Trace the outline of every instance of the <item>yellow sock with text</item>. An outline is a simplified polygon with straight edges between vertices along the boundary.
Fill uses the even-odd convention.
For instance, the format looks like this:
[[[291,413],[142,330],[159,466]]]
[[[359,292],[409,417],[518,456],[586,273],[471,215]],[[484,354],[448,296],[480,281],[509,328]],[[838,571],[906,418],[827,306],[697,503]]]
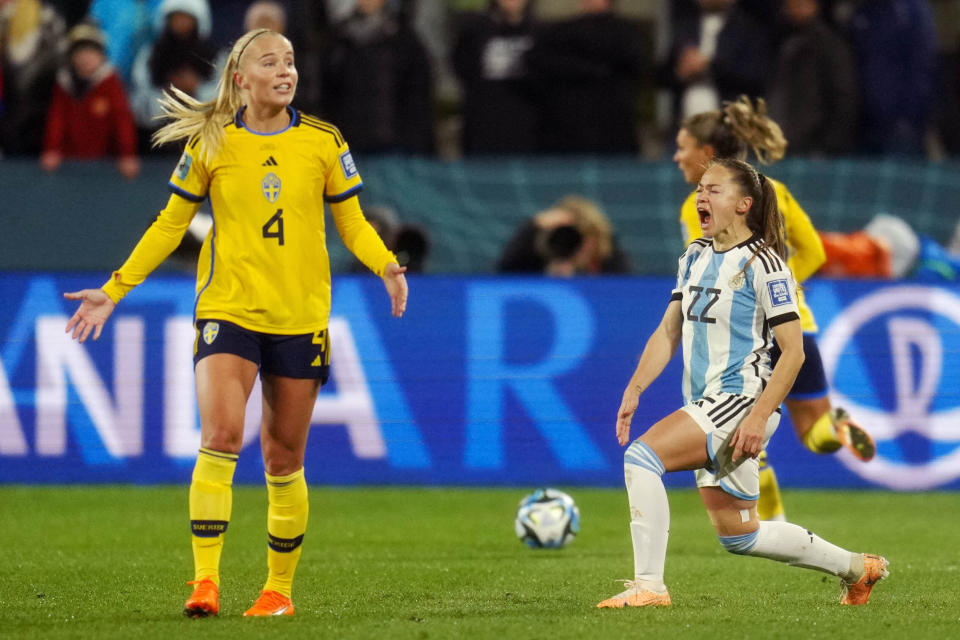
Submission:
[[[806,448],[813,452],[818,454],[831,453],[838,450],[842,446],[836,434],[830,414],[830,412],[826,412],[820,416],[811,428],[803,437],[803,443]]]
[[[219,564],[223,546],[224,535],[230,519],[232,504],[232,482],[238,456],[235,454],[200,448],[189,491],[189,512],[192,536],[192,544],[195,568],[195,579],[209,578],[219,585]]]
[[[766,451],[763,451],[759,459],[759,498],[757,504],[757,511],[759,520],[785,520],[785,511],[776,475],[772,466],[768,463]]]
[[[309,508],[307,487],[303,467],[294,473],[284,476],[274,476],[266,474],[268,501],[268,578],[264,588],[291,597],[293,577],[301,555],[301,545],[306,529]]]

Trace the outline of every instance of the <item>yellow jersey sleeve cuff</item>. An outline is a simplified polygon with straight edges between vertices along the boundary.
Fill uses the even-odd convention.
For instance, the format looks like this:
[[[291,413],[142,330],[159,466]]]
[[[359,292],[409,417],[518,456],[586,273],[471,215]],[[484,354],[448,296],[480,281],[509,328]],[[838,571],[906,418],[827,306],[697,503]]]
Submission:
[[[399,261],[395,254],[388,250],[386,259],[383,262],[377,274],[378,276],[383,277],[386,271],[386,266],[391,263],[397,263],[399,266]]]
[[[101,288],[115,304],[119,303],[135,286],[122,283],[120,272],[117,271],[112,274],[110,279],[103,284]]]

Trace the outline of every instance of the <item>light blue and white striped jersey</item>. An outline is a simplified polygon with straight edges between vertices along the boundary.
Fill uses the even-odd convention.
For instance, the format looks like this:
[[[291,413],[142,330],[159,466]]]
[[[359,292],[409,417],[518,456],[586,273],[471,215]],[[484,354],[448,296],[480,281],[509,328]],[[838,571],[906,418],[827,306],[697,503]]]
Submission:
[[[742,274],[742,269],[763,244],[758,237],[754,237],[724,252],[715,252],[711,239],[701,238],[691,243],[679,260],[678,280],[671,299],[680,300],[683,317],[682,342],[684,363],[683,392],[685,402],[689,403],[720,391],[757,398],[771,375],[769,351],[773,342],[772,327],[799,317],[796,299],[796,286],[792,273],[783,261],[769,248],[763,247]]]

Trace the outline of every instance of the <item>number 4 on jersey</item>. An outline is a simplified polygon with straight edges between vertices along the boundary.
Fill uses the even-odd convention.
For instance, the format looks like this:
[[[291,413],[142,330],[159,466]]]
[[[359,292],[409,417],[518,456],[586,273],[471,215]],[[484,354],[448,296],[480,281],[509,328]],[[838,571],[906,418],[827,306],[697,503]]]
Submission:
[[[274,215],[262,226],[262,234],[264,238],[277,238],[280,246],[284,246],[284,229],[282,216],[283,210],[279,208]]]

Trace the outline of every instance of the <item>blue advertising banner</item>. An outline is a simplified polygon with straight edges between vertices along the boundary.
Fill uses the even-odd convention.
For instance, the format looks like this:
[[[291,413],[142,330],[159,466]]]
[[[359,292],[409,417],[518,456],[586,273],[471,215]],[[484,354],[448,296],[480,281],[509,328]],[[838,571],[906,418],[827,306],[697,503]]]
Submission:
[[[648,336],[658,324],[672,287],[672,279],[627,277],[586,279],[413,277],[407,315],[392,319],[383,286],[376,277],[344,276],[335,279],[331,326],[332,376],[315,403],[305,469],[310,482],[324,484],[561,485],[622,485],[622,449],[614,439],[614,423],[622,391]],[[4,273],[0,289],[5,304],[0,310],[0,482],[32,483],[99,482],[163,483],[188,481],[200,440],[192,367],[193,279],[186,277],[152,277],[119,305],[99,341],[76,344],[63,330],[75,307],[61,293],[97,284],[94,276]],[[887,487],[898,489],[960,488],[960,361],[960,289],[874,282],[814,281],[806,289],[821,327],[820,345],[835,401],[843,404],[877,437],[878,457],[866,465],[845,454],[817,456],[802,448],[786,417],[768,449],[783,486]],[[635,434],[680,406],[680,360],[677,356],[644,396],[634,422]],[[261,400],[257,386],[249,403],[237,482],[262,482],[262,464],[257,444]],[[668,486],[692,486],[692,473],[670,474]]]

